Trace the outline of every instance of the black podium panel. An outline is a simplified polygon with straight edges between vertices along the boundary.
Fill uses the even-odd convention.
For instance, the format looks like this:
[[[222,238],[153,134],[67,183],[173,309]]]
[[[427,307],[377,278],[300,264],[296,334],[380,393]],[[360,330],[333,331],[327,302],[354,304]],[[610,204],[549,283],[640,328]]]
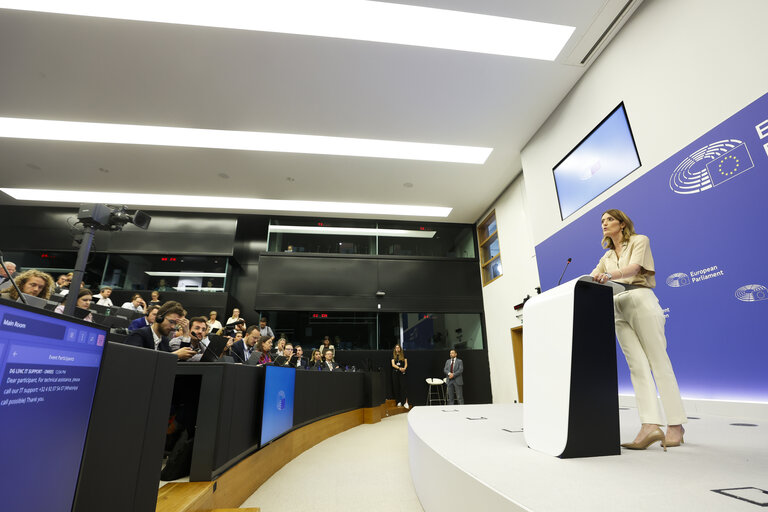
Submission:
[[[614,325],[612,289],[580,282],[576,284],[573,317],[573,339],[571,371],[571,389],[567,444],[560,458],[569,458],[620,454],[616,347]],[[595,425],[601,425],[600,434],[596,435]],[[603,316],[602,321],[594,321],[596,315]]]
[[[98,390],[95,396],[89,431],[84,452],[80,481],[74,507],[75,512],[101,512],[105,510],[130,512],[155,511],[158,485],[177,359],[175,355],[110,342],[105,352]]]

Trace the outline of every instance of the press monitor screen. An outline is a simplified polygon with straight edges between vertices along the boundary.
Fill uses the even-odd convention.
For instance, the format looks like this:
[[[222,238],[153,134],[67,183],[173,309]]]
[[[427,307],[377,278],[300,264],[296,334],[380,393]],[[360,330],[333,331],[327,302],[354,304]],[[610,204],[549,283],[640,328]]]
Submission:
[[[569,153],[553,169],[561,215],[565,219],[641,165],[629,122],[623,103],[621,103]]]
[[[72,509],[106,337],[105,329],[57,314],[6,301],[0,301],[0,450],[2,457],[0,492],[3,510],[24,511],[68,511]]]
[[[288,367],[266,366],[260,445],[263,445],[278,437],[292,428],[293,420],[295,380],[296,370]]]

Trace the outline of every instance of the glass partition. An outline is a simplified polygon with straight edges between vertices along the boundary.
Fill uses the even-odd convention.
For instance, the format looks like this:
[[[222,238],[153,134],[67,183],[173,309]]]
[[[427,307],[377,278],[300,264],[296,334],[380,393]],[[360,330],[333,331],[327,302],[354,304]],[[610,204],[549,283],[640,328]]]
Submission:
[[[108,259],[101,284],[119,289],[171,291],[196,291],[217,292],[224,291],[229,263],[228,258],[220,256],[173,256],[122,254],[112,254]]]
[[[363,220],[345,219],[333,219],[329,220],[293,218],[287,219],[272,219],[269,228],[268,251],[276,252],[351,254],[376,254],[375,237],[372,232],[375,228],[375,222]]]
[[[197,291],[220,292],[225,290],[230,260],[224,256],[155,255],[90,253],[83,280],[88,289],[97,290],[102,286],[110,286],[115,289],[173,291]],[[16,263],[18,272],[33,268],[49,273],[56,280],[59,275],[74,271],[77,258],[77,251],[56,251],[50,252],[17,251],[5,253],[5,259]]]
[[[425,257],[464,258],[472,259],[476,258],[473,230],[472,226],[453,224],[431,224],[408,222],[355,220],[351,219],[330,219],[273,218],[270,222],[268,237],[268,248],[269,252],[401,256]]]
[[[480,314],[419,313],[329,312],[282,312],[262,312],[268,319],[268,324],[278,337],[284,335],[287,340],[301,345],[306,355],[322,344],[323,339],[326,335],[337,350],[368,350],[391,349],[397,342],[410,350],[450,349],[465,350],[482,349],[484,345]]]

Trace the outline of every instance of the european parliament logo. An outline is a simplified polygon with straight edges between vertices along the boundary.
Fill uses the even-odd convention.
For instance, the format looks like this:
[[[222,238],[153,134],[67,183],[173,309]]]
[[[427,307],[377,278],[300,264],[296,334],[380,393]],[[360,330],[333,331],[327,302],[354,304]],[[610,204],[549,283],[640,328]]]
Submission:
[[[768,288],[762,285],[756,284],[750,284],[738,288],[735,293],[735,297],[739,300],[745,302],[753,302],[768,300]]]
[[[672,191],[679,194],[691,194],[705,191],[723,183],[754,167],[754,163],[747,147],[743,141],[736,139],[728,139],[712,143],[696,151],[684,159],[675,169],[670,177],[669,185]]]
[[[674,273],[667,277],[666,284],[671,287],[680,287],[689,285],[691,282],[689,275],[685,273]]]
[[[277,392],[277,402],[276,404],[277,410],[281,411],[286,409],[286,395],[285,391],[281,390]]]

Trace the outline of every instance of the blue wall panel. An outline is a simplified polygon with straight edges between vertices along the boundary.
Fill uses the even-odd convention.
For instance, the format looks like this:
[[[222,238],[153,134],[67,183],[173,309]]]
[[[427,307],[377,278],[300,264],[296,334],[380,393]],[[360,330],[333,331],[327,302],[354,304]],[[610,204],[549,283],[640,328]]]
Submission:
[[[668,349],[684,397],[768,402],[768,178],[768,98],[766,94],[696,140],[536,247],[540,281],[544,290],[555,286],[568,256],[573,258],[563,281],[591,272],[602,254],[600,218],[605,209],[616,208],[625,211],[634,222],[637,232],[649,236],[656,266],[656,293],[667,314]],[[632,388],[623,355],[619,354],[620,392],[631,393]]]

